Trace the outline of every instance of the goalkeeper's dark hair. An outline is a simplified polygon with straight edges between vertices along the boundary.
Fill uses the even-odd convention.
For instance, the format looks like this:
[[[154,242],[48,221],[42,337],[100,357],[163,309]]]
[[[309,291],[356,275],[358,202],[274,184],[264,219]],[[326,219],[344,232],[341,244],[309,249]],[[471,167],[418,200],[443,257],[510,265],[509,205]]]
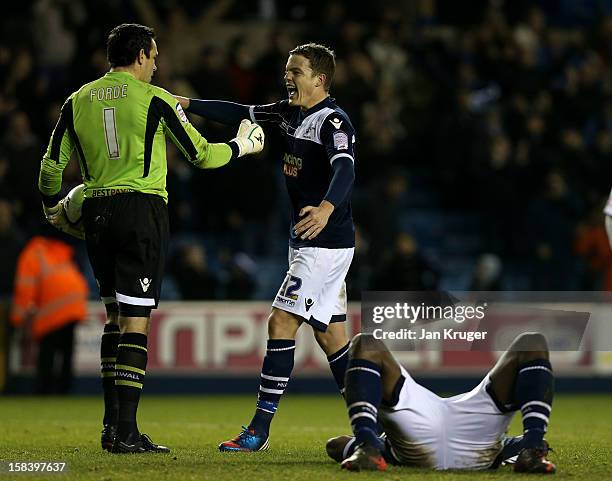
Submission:
[[[327,47],[316,43],[309,43],[298,46],[289,52],[290,55],[300,55],[306,58],[310,61],[310,66],[315,74],[324,74],[325,78],[324,89],[329,92],[334,76],[336,63],[334,51]]]
[[[128,66],[133,64],[138,57],[140,50],[143,50],[148,59],[152,48],[152,41],[155,37],[155,33],[152,28],[138,24],[121,24],[112,29],[108,37],[107,44],[107,58],[111,68]]]

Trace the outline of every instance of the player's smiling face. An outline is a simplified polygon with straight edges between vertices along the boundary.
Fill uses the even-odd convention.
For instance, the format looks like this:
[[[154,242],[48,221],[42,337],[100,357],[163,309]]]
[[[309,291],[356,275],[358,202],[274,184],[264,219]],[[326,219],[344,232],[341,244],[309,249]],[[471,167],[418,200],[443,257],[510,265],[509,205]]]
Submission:
[[[289,105],[294,106],[299,106],[305,109],[309,109],[324,99],[327,95],[323,87],[324,79],[322,75],[314,73],[310,65],[310,61],[302,55],[290,55],[287,64],[284,78],[288,94]]]

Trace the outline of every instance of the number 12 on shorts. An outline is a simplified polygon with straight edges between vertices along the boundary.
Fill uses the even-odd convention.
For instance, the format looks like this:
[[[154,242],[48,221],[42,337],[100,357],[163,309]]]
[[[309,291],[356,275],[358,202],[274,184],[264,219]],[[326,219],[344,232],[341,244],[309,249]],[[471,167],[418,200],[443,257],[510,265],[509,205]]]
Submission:
[[[284,297],[294,300],[294,301],[298,299],[297,291],[301,288],[302,284],[301,278],[291,275],[286,281],[284,287],[284,294],[283,292]]]

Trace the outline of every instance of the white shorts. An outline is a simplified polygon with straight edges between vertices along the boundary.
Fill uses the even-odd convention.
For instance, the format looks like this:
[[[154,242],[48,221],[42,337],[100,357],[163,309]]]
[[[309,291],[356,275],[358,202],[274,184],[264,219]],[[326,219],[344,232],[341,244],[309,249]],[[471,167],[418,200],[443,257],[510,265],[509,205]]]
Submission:
[[[273,307],[292,313],[301,317],[318,330],[325,331],[330,322],[338,322],[346,320],[347,302],[345,280],[348,271],[354,254],[354,248],[331,249],[314,247],[307,247],[296,249],[289,247],[289,269],[273,303]]]
[[[402,368],[402,374],[405,379],[397,404],[391,407],[381,406],[379,413],[379,418],[385,430],[391,453],[399,463],[439,469],[469,469],[476,470],[489,468],[502,449],[502,439],[515,412],[501,412],[486,390],[489,380],[489,374],[472,391],[448,398],[442,398],[415,382],[406,370]]]

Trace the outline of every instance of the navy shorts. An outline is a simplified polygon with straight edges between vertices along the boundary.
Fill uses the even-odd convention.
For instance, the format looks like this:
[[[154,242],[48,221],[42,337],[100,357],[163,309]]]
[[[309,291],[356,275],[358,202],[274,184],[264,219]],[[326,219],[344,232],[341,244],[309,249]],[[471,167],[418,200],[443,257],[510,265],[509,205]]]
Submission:
[[[169,237],[169,229],[167,205],[161,196],[132,192],[106,197],[86,199],[83,204],[83,218],[88,254],[99,287],[102,300],[107,306],[118,305],[120,315],[127,316],[147,317],[152,309],[158,306]]]

